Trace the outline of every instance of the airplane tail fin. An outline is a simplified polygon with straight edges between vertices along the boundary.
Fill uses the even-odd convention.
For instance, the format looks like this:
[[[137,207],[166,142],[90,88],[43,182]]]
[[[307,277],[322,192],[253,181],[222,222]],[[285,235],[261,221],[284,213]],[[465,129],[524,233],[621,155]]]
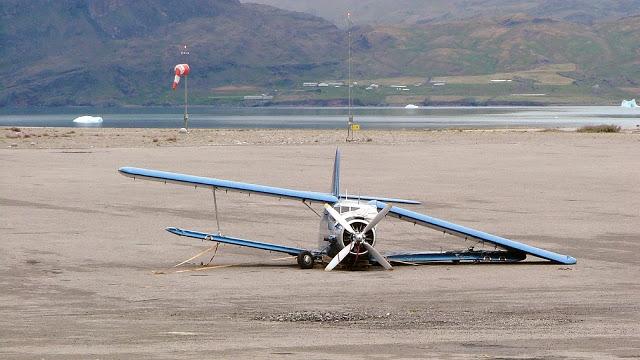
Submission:
[[[336,147],[336,150],[333,169],[333,175],[331,191],[334,196],[339,197],[340,195],[340,149]]]

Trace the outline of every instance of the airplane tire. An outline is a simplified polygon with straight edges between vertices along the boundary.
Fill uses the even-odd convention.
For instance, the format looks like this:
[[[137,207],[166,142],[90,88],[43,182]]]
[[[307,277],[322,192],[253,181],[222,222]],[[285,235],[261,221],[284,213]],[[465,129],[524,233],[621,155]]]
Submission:
[[[313,268],[314,264],[314,259],[312,255],[309,251],[302,251],[297,257],[297,262],[301,269],[309,269]]]

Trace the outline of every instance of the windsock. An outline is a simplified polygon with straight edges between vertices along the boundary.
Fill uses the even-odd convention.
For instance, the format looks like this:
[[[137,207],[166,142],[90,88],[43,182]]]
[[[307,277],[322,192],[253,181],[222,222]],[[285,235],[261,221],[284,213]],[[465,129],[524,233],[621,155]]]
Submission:
[[[188,64],[177,64],[174,69],[175,71],[175,75],[174,80],[172,85],[172,89],[175,91],[180,81],[181,76],[186,76],[190,73],[190,69]]]

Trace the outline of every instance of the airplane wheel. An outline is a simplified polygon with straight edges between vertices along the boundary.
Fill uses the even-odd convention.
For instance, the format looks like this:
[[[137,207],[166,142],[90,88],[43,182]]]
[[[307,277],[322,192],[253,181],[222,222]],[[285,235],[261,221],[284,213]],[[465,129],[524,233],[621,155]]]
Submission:
[[[309,251],[304,251],[298,255],[297,258],[298,265],[303,269],[309,269],[313,268],[314,263],[314,259],[312,255]]]

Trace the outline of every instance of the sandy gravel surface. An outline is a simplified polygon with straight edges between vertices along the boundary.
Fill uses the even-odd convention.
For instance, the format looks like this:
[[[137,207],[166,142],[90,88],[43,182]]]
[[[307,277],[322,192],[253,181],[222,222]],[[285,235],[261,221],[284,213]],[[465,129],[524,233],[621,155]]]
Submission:
[[[640,134],[579,134],[571,132],[453,131],[363,131],[361,142],[345,144],[339,131],[232,130],[199,130],[183,137],[171,130],[21,129],[19,137],[5,137],[12,129],[0,129],[0,322],[0,358],[67,359],[326,358],[564,358],[640,358]],[[414,210],[576,257],[576,266],[542,265],[532,262],[515,265],[439,265],[353,272],[298,269],[293,258],[221,245],[211,267],[203,270],[197,264],[210,260],[206,255],[178,268],[171,267],[210,246],[163,231],[168,225],[206,231],[215,231],[212,195],[206,190],[132,180],[117,174],[118,166],[138,166],[285,187],[323,191],[329,188],[332,157],[338,143],[343,151],[343,187],[352,193],[410,198],[424,202]],[[223,234],[312,248],[316,244],[317,216],[298,202],[228,193],[219,196]],[[461,240],[391,218],[379,224],[379,247],[381,251],[459,249],[471,245]]]
[[[0,148],[33,149],[61,149],[167,147],[219,146],[224,145],[264,145],[343,144],[346,136],[345,130],[244,129],[193,129],[187,134],[180,133],[174,129],[59,128],[34,128],[0,127]],[[528,138],[539,132],[562,134],[574,133],[576,129],[553,130],[531,129],[446,130],[417,129],[393,129],[391,130],[369,130],[358,132],[354,139],[356,143],[385,144],[396,144],[421,143],[437,141],[450,141],[452,134],[470,134],[466,136],[457,136],[455,141],[476,141],[476,139],[494,139],[499,142],[503,137],[502,133]],[[615,141],[626,137],[619,134],[579,134],[580,138],[597,135],[599,140],[608,138]],[[623,135],[640,135],[639,130],[628,130]]]

